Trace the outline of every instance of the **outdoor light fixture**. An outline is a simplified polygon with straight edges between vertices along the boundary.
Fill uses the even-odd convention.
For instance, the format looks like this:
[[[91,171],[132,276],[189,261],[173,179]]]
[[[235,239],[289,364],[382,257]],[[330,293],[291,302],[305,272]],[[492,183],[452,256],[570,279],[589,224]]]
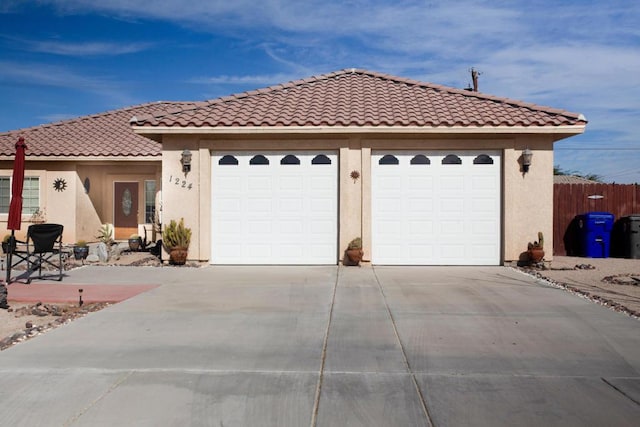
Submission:
[[[523,172],[526,173],[529,171],[529,167],[530,167],[533,154],[533,153],[529,148],[525,148],[522,152],[522,160]]]
[[[191,164],[192,154],[188,149],[186,149],[182,151],[181,158],[182,170],[185,174],[191,171]]]

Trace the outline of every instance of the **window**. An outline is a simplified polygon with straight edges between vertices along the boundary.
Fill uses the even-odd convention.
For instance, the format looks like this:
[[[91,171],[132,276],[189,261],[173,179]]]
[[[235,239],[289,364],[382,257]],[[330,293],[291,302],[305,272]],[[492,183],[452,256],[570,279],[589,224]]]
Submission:
[[[449,154],[442,160],[442,164],[445,165],[449,165],[462,164],[462,160],[457,156],[453,154]]]
[[[144,191],[145,213],[145,223],[154,223],[155,213],[156,182],[153,180],[144,180]]]
[[[256,155],[249,161],[250,165],[268,165],[269,163],[269,161],[265,156],[261,155]]]
[[[280,162],[281,165],[298,165],[300,164],[300,160],[294,155],[289,154],[282,158]]]
[[[238,165],[238,159],[231,155],[225,155],[218,161],[219,165]]]
[[[39,177],[25,177],[24,180],[22,197],[23,195],[22,215],[31,215],[37,211],[40,207],[39,194]],[[0,177],[0,213],[4,214],[8,214],[9,210],[11,194],[11,177]]]
[[[399,163],[399,159],[392,155],[385,155],[379,160],[379,164],[382,165],[398,165]]]
[[[413,165],[428,165],[430,164],[430,160],[429,158],[425,156],[420,154],[421,155],[417,155],[411,159],[410,164]]]
[[[5,214],[9,213],[10,197],[11,188],[10,183],[10,177],[0,177],[0,213]]]
[[[331,164],[331,162],[330,158],[323,154],[319,154],[312,159],[312,165],[321,164]]]
[[[494,163],[493,159],[489,156],[485,154],[481,154],[474,159],[473,164],[492,164]]]

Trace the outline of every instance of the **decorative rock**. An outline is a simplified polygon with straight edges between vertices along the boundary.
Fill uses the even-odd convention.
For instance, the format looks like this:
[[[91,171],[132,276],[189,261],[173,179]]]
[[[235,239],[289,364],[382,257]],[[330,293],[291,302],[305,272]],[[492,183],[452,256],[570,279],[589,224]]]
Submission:
[[[33,323],[29,321],[27,322],[26,322],[25,326],[28,330],[29,329],[33,327]]]
[[[107,262],[109,259],[109,250],[104,242],[102,242],[98,244],[97,249],[97,255],[98,257],[100,262]]]
[[[86,258],[86,262],[93,263],[99,262],[100,260],[97,254],[93,253],[95,254],[91,254]]]

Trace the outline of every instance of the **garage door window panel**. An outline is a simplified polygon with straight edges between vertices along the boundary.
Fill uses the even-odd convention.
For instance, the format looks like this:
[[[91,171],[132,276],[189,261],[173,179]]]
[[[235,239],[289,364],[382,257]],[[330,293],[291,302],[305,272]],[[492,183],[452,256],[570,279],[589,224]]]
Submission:
[[[452,154],[448,154],[442,161],[442,165],[460,165],[463,163],[462,162],[461,158],[456,155]]]
[[[411,159],[410,164],[413,165],[430,165],[431,163],[430,159],[424,155],[417,155]]]
[[[289,154],[282,158],[280,162],[281,165],[300,165],[300,161],[296,156]]]
[[[485,154],[481,154],[474,159],[473,164],[476,165],[491,165],[494,163],[493,159],[489,156]]]
[[[249,164],[252,165],[269,165],[269,161],[265,156],[261,155],[256,155],[250,160]]]
[[[320,154],[316,156],[311,160],[312,165],[330,165],[331,163],[331,159],[325,155],[324,154]]]
[[[382,165],[397,165],[400,163],[399,162],[398,158],[392,155],[385,155],[379,160],[379,164]]]
[[[229,155],[225,155],[219,160],[218,164],[221,165],[238,165],[238,159],[233,156]]]

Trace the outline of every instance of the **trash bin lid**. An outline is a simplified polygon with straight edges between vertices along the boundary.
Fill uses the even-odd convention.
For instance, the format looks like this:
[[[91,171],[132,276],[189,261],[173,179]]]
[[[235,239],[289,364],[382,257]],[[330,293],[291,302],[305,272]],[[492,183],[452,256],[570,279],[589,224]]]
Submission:
[[[613,217],[614,215],[608,212],[587,212],[583,215],[586,217]]]

